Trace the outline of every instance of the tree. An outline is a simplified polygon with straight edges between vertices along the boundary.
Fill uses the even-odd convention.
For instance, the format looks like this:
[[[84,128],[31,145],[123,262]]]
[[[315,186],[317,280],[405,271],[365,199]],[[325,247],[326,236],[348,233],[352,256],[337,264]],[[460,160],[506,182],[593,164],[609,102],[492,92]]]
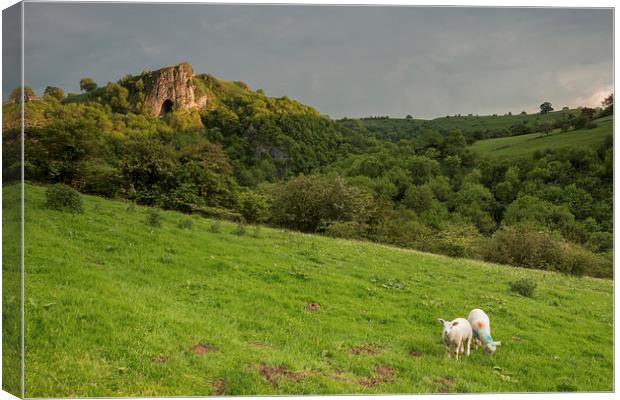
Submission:
[[[545,102],[540,105],[540,113],[542,114],[546,114],[554,110],[550,102]]]
[[[614,96],[613,93],[612,93],[602,101],[602,104],[604,108],[600,113],[600,117],[608,116],[613,114],[613,100]]]
[[[44,96],[55,98],[58,100],[62,100],[64,97],[64,91],[62,88],[50,86],[47,86],[44,91]]]
[[[553,129],[553,125],[552,122],[548,121],[542,121],[538,126],[538,130],[542,132],[546,135],[548,136],[552,129]]]
[[[8,101],[16,103],[21,103],[22,93],[22,87],[20,86],[13,90],[9,96]],[[23,94],[25,102],[28,102],[35,99],[36,95],[33,89],[28,86],[24,86],[23,90]]]
[[[80,80],[80,90],[85,91],[83,92],[89,93],[96,89],[97,85],[92,78],[88,77],[87,77]]]
[[[594,117],[594,113],[595,115],[596,111],[594,108],[584,107],[581,109],[581,113],[587,117],[589,119],[587,120],[592,120]]]
[[[410,115],[407,115],[406,118],[408,120],[410,120],[414,118]]]

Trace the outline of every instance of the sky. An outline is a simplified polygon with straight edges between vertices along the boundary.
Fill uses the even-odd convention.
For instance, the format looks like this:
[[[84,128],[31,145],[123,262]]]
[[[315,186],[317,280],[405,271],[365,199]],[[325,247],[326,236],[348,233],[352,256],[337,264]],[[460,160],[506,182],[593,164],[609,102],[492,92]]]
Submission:
[[[125,76],[185,61],[192,64],[196,73],[208,72],[225,79],[241,80],[271,96],[288,96],[310,105],[333,118],[384,115],[399,117],[433,118],[448,115],[535,112],[543,101],[550,101],[557,110],[565,106],[597,106],[613,89],[613,13],[611,9],[478,8],[426,7],[222,5],[211,4],[26,3],[24,24],[25,82],[40,94],[46,86],[61,86],[68,92],[79,92],[79,79],[90,75],[100,86]],[[4,100],[11,88],[3,87]]]

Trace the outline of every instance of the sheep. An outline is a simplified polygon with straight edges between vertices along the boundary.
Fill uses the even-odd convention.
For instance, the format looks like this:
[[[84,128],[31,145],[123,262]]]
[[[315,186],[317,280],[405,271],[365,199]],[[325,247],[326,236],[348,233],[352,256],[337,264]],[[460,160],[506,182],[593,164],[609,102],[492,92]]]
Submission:
[[[497,347],[502,345],[500,341],[494,341],[491,336],[490,320],[487,314],[481,309],[474,309],[469,313],[468,320],[473,330],[474,342],[475,348],[478,348],[479,344],[483,344],[483,346],[485,353],[490,355],[494,353]]]
[[[470,356],[470,346],[473,335],[471,326],[467,320],[463,318],[456,318],[453,322],[438,319],[439,323],[443,325],[442,339],[447,348],[448,358],[451,358],[450,352],[452,346],[455,346],[455,356],[458,361],[459,357],[459,353],[463,354],[465,341],[467,341],[467,350],[466,355]]]

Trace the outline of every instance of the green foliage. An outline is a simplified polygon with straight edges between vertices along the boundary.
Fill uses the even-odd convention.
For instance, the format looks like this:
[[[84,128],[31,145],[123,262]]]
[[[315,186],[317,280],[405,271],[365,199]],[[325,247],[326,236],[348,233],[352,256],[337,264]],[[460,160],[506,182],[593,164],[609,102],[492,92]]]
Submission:
[[[44,91],[44,96],[47,96],[55,99],[60,100],[64,99],[65,96],[64,91],[62,88],[50,86],[47,86]]]
[[[537,286],[536,282],[531,279],[527,278],[523,278],[509,283],[511,291],[519,294],[525,297],[533,297],[534,291]]]
[[[11,91],[8,98],[8,101],[14,103],[21,103],[22,95],[22,87],[20,86]],[[25,102],[32,101],[36,96],[36,94],[32,88],[28,86],[23,86],[23,97]]]
[[[24,172],[28,180],[46,183],[64,183],[82,192],[113,198],[120,196],[145,205],[233,221],[241,219],[345,238],[357,238],[460,257],[482,257],[487,244],[499,240],[490,236],[501,226],[527,225],[550,234],[556,248],[563,242],[570,246],[563,257],[541,257],[545,262],[529,264],[579,274],[608,275],[613,234],[613,161],[612,116],[599,119],[602,112],[589,108],[534,114],[491,116],[458,115],[430,120],[378,117],[332,121],[315,110],[286,97],[271,98],[240,83],[218,79],[203,73],[192,80],[196,94],[210,96],[205,110],[178,110],[160,119],[145,113],[144,103],[156,73],[147,71],[98,88],[86,78],[81,88],[89,93],[61,97],[57,88],[47,88],[43,101],[29,95],[24,106],[26,121]],[[3,107],[3,179],[7,182],[21,179],[21,105],[9,101]],[[517,255],[503,258],[505,263],[520,264]],[[613,106],[612,99],[603,106]]]
[[[82,199],[79,193],[69,186],[62,184],[55,184],[46,189],[46,207],[52,209],[63,211],[67,211],[75,213],[83,213],[83,208]]]
[[[183,219],[179,221],[177,225],[180,229],[184,229],[191,230],[193,226],[193,221],[190,219]]]
[[[539,108],[540,108],[540,113],[543,114],[547,114],[552,111],[553,111],[553,108],[550,102],[545,102],[541,104]]]
[[[89,77],[84,78],[79,81],[80,90],[89,93],[94,91],[97,87],[97,85],[93,79]]]
[[[238,201],[237,210],[247,222],[251,223],[264,222],[269,216],[270,203],[268,197],[259,193],[247,190],[239,193],[237,203]]]
[[[152,227],[157,228],[161,227],[162,222],[161,224],[162,219],[161,215],[159,211],[155,209],[148,209],[147,212],[147,216],[145,222],[148,225]]]
[[[273,203],[272,208],[272,221],[278,225],[307,232],[315,232],[322,231],[332,223],[353,221],[364,224],[372,217],[375,206],[374,199],[368,191],[354,186],[349,186],[341,177],[307,176],[302,175],[283,184],[272,188]]]
[[[242,236],[246,234],[247,230],[246,223],[244,220],[239,220],[236,225],[235,227],[234,234],[238,236]]]
[[[221,232],[221,222],[218,220],[216,220],[209,225],[209,232],[216,234]]]

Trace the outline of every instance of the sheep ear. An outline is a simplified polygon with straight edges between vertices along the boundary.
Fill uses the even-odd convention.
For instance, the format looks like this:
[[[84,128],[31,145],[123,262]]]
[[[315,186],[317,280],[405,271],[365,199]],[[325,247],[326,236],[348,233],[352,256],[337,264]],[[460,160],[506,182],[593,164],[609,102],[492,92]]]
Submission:
[[[446,321],[442,319],[441,320],[439,317],[438,322],[443,325],[443,323],[444,325]]]
[[[454,323],[453,321],[452,326],[456,326],[460,324],[459,323],[458,321],[455,322]]]
[[[499,347],[500,345],[501,347],[501,341],[497,341],[493,343],[495,344],[495,345]]]

